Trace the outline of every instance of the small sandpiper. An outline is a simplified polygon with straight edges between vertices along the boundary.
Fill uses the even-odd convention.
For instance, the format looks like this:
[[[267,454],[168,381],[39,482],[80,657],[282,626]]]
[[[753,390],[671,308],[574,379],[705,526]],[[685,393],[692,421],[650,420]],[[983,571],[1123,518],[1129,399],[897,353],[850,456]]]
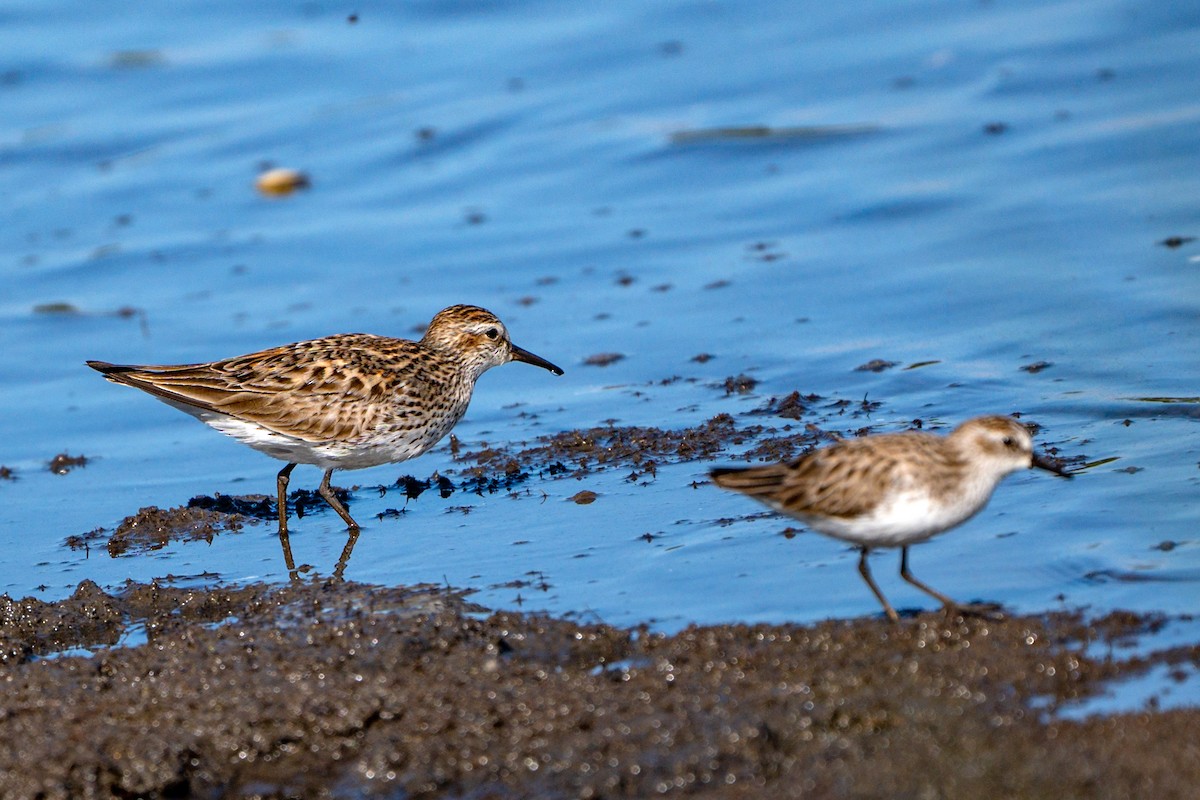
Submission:
[[[1034,453],[1029,429],[1007,416],[982,416],[967,421],[945,437],[919,432],[887,434],[844,440],[805,455],[790,463],[714,470],[710,473],[716,485],[751,497],[821,533],[856,545],[860,550],[859,571],[893,623],[900,619],[872,578],[867,561],[869,550],[879,547],[901,547],[900,575],[904,580],[942,602],[948,611],[970,610],[911,576],[908,566],[908,546],[955,527],[982,510],[1001,478],[1018,470],[1036,466],[1067,478],[1071,475],[1045,457]]]
[[[562,376],[561,368],[513,344],[503,323],[490,311],[471,305],[454,305],[436,314],[419,342],[365,334],[342,334],[300,342],[216,362],[184,365],[136,366],[87,361],[110,381],[138,388],[260,451],[288,463],[277,475],[279,529],[281,538],[287,539],[287,490],[290,474],[297,464],[315,465],[325,470],[318,492],[356,534],[359,526],[333,492],[329,482],[334,469],[358,469],[405,461],[425,453],[447,434],[466,412],[476,381],[487,369],[513,361],[528,363]]]

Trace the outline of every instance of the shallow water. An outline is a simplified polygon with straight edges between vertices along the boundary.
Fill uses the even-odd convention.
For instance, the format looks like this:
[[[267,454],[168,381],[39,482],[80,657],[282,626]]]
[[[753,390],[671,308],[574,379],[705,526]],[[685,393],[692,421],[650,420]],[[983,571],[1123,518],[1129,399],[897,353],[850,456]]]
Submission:
[[[883,404],[843,428],[951,425],[974,414],[1020,412],[1044,426],[1038,442],[1103,463],[1069,482],[1033,472],[1009,478],[979,518],[913,552],[913,572],[951,596],[995,600],[1023,612],[1074,606],[1193,612],[1200,575],[1196,496],[1200,481],[1200,242],[1166,247],[1167,238],[1197,236],[1197,11],[1188,3],[856,4],[853,10],[768,3],[590,3],[361,5],[355,13],[308,4],[272,11],[228,3],[174,3],[147,15],[65,2],[12,4],[0,16],[0,341],[0,460],[18,479],[0,481],[0,592],[62,598],[86,577],[107,586],[171,575],[201,582],[287,579],[272,525],[120,560],[66,549],[65,537],[118,523],[141,506],[179,506],[197,494],[271,493],[278,464],[135,392],[104,383],[82,361],[161,363],[207,360],[343,330],[409,335],[445,304],[474,301],[499,313],[519,344],[565,367],[563,378],[516,364],[486,374],[457,436],[466,444],[515,442],[604,422],[683,428],[724,412],[740,415],[790,391]],[[846,547],[810,533],[790,539],[749,500],[693,485],[709,463],[663,466],[652,483],[635,486],[618,470],[578,480],[535,478],[521,497],[422,494],[400,518],[373,519],[403,498],[359,490],[353,512],[365,525],[345,577],[376,583],[439,582],[480,589],[479,602],[677,628],[690,622],[804,620],[878,613]],[[346,542],[338,517],[326,511],[300,520],[291,540],[297,559],[328,575]],[[410,464],[338,475],[335,483],[370,487],[453,467],[445,447]],[[255,193],[252,181],[265,162],[305,170],[312,188],[274,200]],[[883,588],[900,608],[931,605],[896,578],[897,555],[881,552],[872,563]],[[90,459],[64,476],[45,464],[60,451]],[[759,381],[750,395],[726,394],[723,380],[744,373]],[[626,357],[607,367],[583,366],[586,357],[611,351]],[[292,487],[316,487],[318,472],[300,467]],[[876,357],[898,365],[879,373],[854,370]],[[590,506],[566,500],[583,488],[600,495]]]

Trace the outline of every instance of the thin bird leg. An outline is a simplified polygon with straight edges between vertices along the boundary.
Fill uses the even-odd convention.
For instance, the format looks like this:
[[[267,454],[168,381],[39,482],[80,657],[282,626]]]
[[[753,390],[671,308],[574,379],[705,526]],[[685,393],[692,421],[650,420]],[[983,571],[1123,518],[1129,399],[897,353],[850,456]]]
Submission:
[[[929,586],[915,578],[910,572],[908,566],[908,546],[903,546],[902,553],[900,575],[907,582],[942,602],[947,609],[955,610],[961,608],[959,604],[949,597],[935,590]]]
[[[298,464],[290,463],[278,472],[277,478],[278,500],[279,531],[281,538],[286,537],[288,532],[287,525],[287,486],[288,488],[291,473]]]
[[[917,579],[909,572],[907,562],[907,547],[902,547],[901,577],[911,584],[934,597],[943,603],[945,611],[949,614],[960,614],[968,616],[975,616],[996,621],[1005,619],[1000,606],[995,604],[974,604],[966,605],[960,604],[943,594],[933,589]]]
[[[326,470],[322,481],[319,487],[318,492],[339,515],[347,524],[349,529],[353,532],[359,531],[359,525],[351,516],[343,504],[339,501],[330,485],[330,481],[333,469]]]
[[[899,617],[897,613],[885,597],[874,581],[870,572],[867,560],[869,551],[868,547],[862,547],[859,563],[859,572],[871,590],[883,607],[887,616],[894,623],[899,623]]]

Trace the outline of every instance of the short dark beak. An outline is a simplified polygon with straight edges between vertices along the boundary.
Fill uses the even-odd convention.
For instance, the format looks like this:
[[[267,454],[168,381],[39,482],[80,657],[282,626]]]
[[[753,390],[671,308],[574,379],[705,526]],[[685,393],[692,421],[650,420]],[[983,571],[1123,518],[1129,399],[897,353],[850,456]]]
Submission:
[[[1064,468],[1060,460],[1034,452],[1032,455],[1032,466],[1048,471],[1065,478],[1072,478],[1071,473]]]
[[[511,346],[513,359],[519,361],[546,369],[555,375],[560,376],[564,374],[562,369],[548,361],[532,353],[514,345]]]

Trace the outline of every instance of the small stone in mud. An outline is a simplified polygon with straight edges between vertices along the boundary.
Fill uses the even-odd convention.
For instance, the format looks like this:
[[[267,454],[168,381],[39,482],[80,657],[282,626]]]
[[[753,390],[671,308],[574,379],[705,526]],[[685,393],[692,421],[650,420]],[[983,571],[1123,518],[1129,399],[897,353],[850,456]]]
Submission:
[[[595,502],[598,496],[595,492],[588,490],[582,490],[568,499],[573,502],[580,505],[586,505]]]
[[[861,371],[879,373],[896,366],[898,362],[889,361],[881,359],[872,359],[872,360],[858,366],[854,371]]]
[[[1005,133],[1009,127],[1005,122],[996,121],[985,124],[983,129],[986,134],[991,135],[999,135]]]
[[[751,392],[758,383],[758,380],[744,374],[740,374],[726,378],[723,384],[726,395],[737,394],[747,394]]]
[[[74,468],[86,466],[88,460],[87,457],[82,455],[73,457],[64,452],[57,455],[49,462],[49,470],[55,474],[62,475],[66,474]]]
[[[721,278],[720,280],[714,281],[707,284],[703,287],[706,290],[713,290],[725,288],[731,285],[730,281]]]
[[[0,480],[15,480],[15,471],[6,466],[0,465]]]
[[[1157,243],[1171,249],[1178,248],[1185,244],[1195,241],[1196,237],[1186,236],[1171,236]]]
[[[707,353],[700,353],[690,359],[692,362],[702,364],[706,363],[716,357]]]
[[[1165,540],[1156,545],[1152,549],[1158,550],[1164,552],[1169,552],[1175,549],[1179,543],[1169,540]]]
[[[1054,365],[1052,362],[1042,361],[1038,361],[1021,366],[1019,369],[1032,374],[1038,373]]]
[[[618,353],[607,352],[591,355],[584,360],[583,364],[587,366],[594,366],[605,367],[623,359],[625,355]]]

